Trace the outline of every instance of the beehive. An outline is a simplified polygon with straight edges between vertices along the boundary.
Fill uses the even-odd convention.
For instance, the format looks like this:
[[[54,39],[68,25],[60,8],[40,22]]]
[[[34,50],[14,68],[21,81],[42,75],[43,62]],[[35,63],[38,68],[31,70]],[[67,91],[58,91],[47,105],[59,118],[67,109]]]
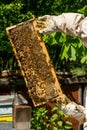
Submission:
[[[6,28],[6,29],[8,35],[8,37],[13,48],[14,53],[16,57],[22,73],[26,84],[26,86],[28,89],[29,96],[30,96],[34,104],[34,106],[38,106],[43,104],[50,100],[54,100],[59,96],[57,95],[61,95],[62,93],[59,83],[56,76],[55,71],[50,58],[47,50],[45,45],[37,31],[37,24],[35,20],[33,19],[29,19],[31,20],[26,21],[10,27]]]
[[[30,106],[22,105],[24,106],[21,105],[17,105],[19,106],[14,106],[14,126],[15,130],[30,130],[30,126],[31,114],[31,107]]]

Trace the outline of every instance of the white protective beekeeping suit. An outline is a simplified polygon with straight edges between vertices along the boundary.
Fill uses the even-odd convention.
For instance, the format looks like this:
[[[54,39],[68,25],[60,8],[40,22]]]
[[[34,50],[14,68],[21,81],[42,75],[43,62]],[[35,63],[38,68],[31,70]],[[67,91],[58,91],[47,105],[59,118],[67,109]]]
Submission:
[[[62,13],[62,14],[57,16],[53,15],[54,16],[49,15],[45,15],[41,17],[38,18],[39,22],[38,21],[38,25],[41,25],[38,27],[41,27],[39,31],[39,33],[44,34],[50,34],[54,32],[61,32],[67,34],[71,36],[75,36],[81,38],[84,45],[85,46],[87,47],[87,18],[86,16],[85,18],[83,14],[75,13]]]
[[[84,46],[87,47],[87,17],[83,17],[85,16],[83,14],[75,13],[62,13],[62,14],[57,16],[53,15],[54,16],[49,15],[45,15],[41,17],[39,17],[37,21],[38,29],[39,33],[44,34],[50,34],[54,32],[61,32],[67,34],[71,36],[75,36],[81,38]],[[69,101],[67,97],[65,96],[60,96],[58,99],[59,105],[60,103],[60,108],[67,114],[73,117],[78,120],[80,124],[84,123],[86,115],[87,115],[86,113],[87,113],[85,108],[83,106],[79,105],[72,101]],[[67,100],[67,104],[66,102]],[[65,102],[62,102],[63,101]]]

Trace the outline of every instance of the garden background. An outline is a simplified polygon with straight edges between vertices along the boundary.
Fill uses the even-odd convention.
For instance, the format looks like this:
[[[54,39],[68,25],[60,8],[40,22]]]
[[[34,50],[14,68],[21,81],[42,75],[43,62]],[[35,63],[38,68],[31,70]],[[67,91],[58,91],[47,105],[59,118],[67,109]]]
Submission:
[[[58,15],[62,13],[66,13],[70,12],[81,13],[87,16],[87,4],[86,0],[38,0],[0,0],[0,71],[7,70],[15,70],[19,69],[15,56],[14,57],[13,51],[7,36],[6,32],[6,28],[13,25],[23,22],[32,18],[32,16],[33,14],[36,18],[40,16],[47,15],[45,14],[52,15]],[[87,48],[84,47],[81,40],[80,39],[76,37],[72,37],[62,33],[57,32],[50,35],[46,35],[42,36],[48,50],[50,56],[52,60],[56,72],[67,72],[73,75],[87,75]],[[57,125],[60,126],[60,130],[64,130],[66,126],[68,130],[69,128],[70,130],[71,126],[70,122],[66,122],[65,125],[63,121],[61,123],[60,117],[58,118],[58,115],[54,115],[54,114],[49,117],[47,115],[48,110],[46,108],[42,108],[34,110],[35,117],[32,122],[34,126],[36,124],[35,129],[38,130],[47,130],[48,128],[52,130],[52,125],[51,129],[47,124],[49,125],[56,121],[57,118],[58,120],[57,119],[58,124]],[[57,110],[59,113],[59,108],[55,106],[54,110],[52,111]],[[46,124],[44,124],[43,123],[44,118],[47,121]],[[53,130],[59,130],[57,127],[57,126],[53,128]],[[60,111],[59,116],[63,115],[64,114]],[[49,118],[51,122],[49,124],[48,122]],[[38,125],[36,122],[39,121]],[[40,121],[41,119],[41,122],[39,122]],[[43,116],[42,114],[43,112]]]

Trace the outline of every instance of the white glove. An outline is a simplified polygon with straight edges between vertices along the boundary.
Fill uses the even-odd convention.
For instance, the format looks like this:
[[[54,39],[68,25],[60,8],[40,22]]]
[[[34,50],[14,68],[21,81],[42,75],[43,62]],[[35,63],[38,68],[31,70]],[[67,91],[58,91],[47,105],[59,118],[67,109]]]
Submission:
[[[79,121],[79,122],[81,125],[84,121],[86,113],[86,109],[82,106],[77,104],[69,99],[66,95],[62,94],[64,95],[58,97],[57,100],[58,103],[61,110],[66,114],[74,118]]]
[[[83,127],[84,130],[87,130],[87,122],[84,122]]]
[[[38,24],[39,29],[40,27],[39,32],[39,33],[44,34],[51,34],[52,32],[56,32],[57,30],[54,19],[54,17],[57,17],[55,16],[45,15],[43,16],[38,18],[37,22]]]
[[[83,124],[84,123],[85,115],[85,108],[83,106],[75,104],[73,101],[72,103],[70,103],[66,105],[63,104],[60,108],[61,108],[61,111],[62,109],[64,113],[74,118],[79,121],[80,124]]]

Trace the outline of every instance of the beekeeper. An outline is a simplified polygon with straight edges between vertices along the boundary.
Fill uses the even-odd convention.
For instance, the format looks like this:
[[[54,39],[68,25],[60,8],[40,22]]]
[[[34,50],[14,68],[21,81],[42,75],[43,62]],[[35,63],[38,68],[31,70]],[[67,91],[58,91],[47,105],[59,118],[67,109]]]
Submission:
[[[86,48],[87,46],[87,16],[86,18],[83,14],[75,13],[62,13],[62,14],[57,16],[55,15],[45,15],[41,17],[38,18],[38,21],[39,33],[44,34],[50,34],[54,32],[61,32],[67,34],[71,36],[75,36],[81,38],[83,43]]]
[[[82,41],[84,46],[87,47],[87,16],[86,18],[83,14],[75,13],[62,13],[62,14],[57,16],[55,15],[45,15],[41,17],[38,18],[37,21],[38,30],[40,34],[50,34],[54,32],[61,32],[71,36],[73,36],[81,38]],[[86,121],[86,124],[84,124],[84,127],[86,127],[86,130],[87,130],[87,123],[86,119],[85,119],[87,115],[86,109],[87,109],[86,107],[85,109],[84,107],[72,102],[70,102],[66,104],[61,102],[61,108],[66,114],[70,115],[76,119],[81,123],[84,123]],[[59,98],[61,99],[60,96]],[[65,97],[64,100],[66,99]],[[63,97],[62,98],[63,100]]]

